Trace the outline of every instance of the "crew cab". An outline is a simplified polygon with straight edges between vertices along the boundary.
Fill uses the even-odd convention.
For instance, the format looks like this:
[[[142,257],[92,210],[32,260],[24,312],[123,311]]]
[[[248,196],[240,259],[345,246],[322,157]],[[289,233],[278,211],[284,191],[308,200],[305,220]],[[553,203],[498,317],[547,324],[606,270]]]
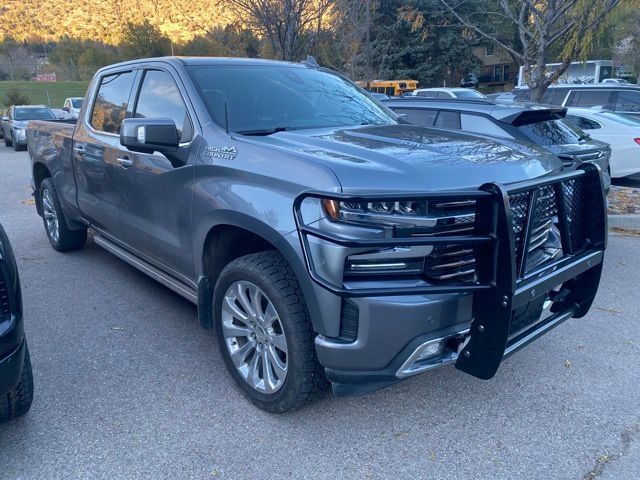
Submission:
[[[300,64],[251,59],[159,58],[121,63],[98,70],[89,88],[76,125],[31,121],[27,134],[36,204],[51,245],[60,252],[83,248],[91,228],[94,242],[196,304],[200,324],[213,330],[228,370],[242,392],[259,407],[272,412],[290,411],[322,395],[329,382],[338,396],[365,393],[450,362],[463,371],[484,379],[492,378],[503,359],[568,318],[585,316],[597,291],[606,241],[605,203],[600,168],[590,163],[568,173],[559,159],[531,144],[409,125],[346,78],[309,62]]]

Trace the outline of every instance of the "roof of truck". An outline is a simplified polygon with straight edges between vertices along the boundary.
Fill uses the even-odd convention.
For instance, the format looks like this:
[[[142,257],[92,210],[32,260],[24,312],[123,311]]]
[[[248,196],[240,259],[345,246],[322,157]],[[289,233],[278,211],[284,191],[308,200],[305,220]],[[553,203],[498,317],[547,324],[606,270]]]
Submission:
[[[157,57],[131,60],[107,66],[100,70],[108,70],[125,66],[136,65],[148,63],[161,62],[175,65],[188,66],[243,65],[269,65],[296,66],[302,68],[306,68],[308,64],[302,63],[290,62],[253,58],[229,57],[191,57],[167,56],[165,57]]]

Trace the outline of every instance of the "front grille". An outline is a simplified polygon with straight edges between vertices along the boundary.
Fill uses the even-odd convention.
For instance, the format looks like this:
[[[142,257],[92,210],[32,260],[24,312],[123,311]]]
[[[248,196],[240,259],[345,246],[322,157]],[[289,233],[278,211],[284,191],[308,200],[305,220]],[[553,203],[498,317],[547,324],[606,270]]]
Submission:
[[[566,211],[568,228],[570,238],[565,240],[570,243],[572,252],[580,250],[584,247],[584,200],[584,187],[582,178],[573,178],[562,182],[559,189],[554,185],[547,185],[530,190],[509,195],[512,216],[517,265],[519,274],[525,274],[562,255],[562,244],[561,231],[558,227],[558,215],[561,207]]]

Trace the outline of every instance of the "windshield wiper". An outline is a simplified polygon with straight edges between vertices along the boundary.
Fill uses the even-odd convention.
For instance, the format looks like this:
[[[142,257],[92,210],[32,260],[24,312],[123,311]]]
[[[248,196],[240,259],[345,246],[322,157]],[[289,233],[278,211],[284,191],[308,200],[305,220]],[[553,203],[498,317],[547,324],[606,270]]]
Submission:
[[[277,127],[273,129],[265,129],[249,130],[239,131],[235,132],[243,135],[254,136],[266,136],[274,134],[279,132],[296,130],[295,128],[287,127]]]

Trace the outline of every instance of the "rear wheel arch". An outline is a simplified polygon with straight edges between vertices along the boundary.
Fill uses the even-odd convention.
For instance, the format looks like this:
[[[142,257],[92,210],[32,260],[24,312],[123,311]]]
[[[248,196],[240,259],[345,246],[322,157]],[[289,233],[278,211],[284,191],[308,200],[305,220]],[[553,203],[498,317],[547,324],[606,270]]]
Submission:
[[[36,162],[33,166],[32,171],[33,179],[36,193],[35,198],[36,205],[37,211],[41,217],[43,213],[42,208],[42,203],[40,197],[37,193],[40,189],[41,183],[47,178],[51,178],[52,176],[48,168],[44,164],[40,162]]]

